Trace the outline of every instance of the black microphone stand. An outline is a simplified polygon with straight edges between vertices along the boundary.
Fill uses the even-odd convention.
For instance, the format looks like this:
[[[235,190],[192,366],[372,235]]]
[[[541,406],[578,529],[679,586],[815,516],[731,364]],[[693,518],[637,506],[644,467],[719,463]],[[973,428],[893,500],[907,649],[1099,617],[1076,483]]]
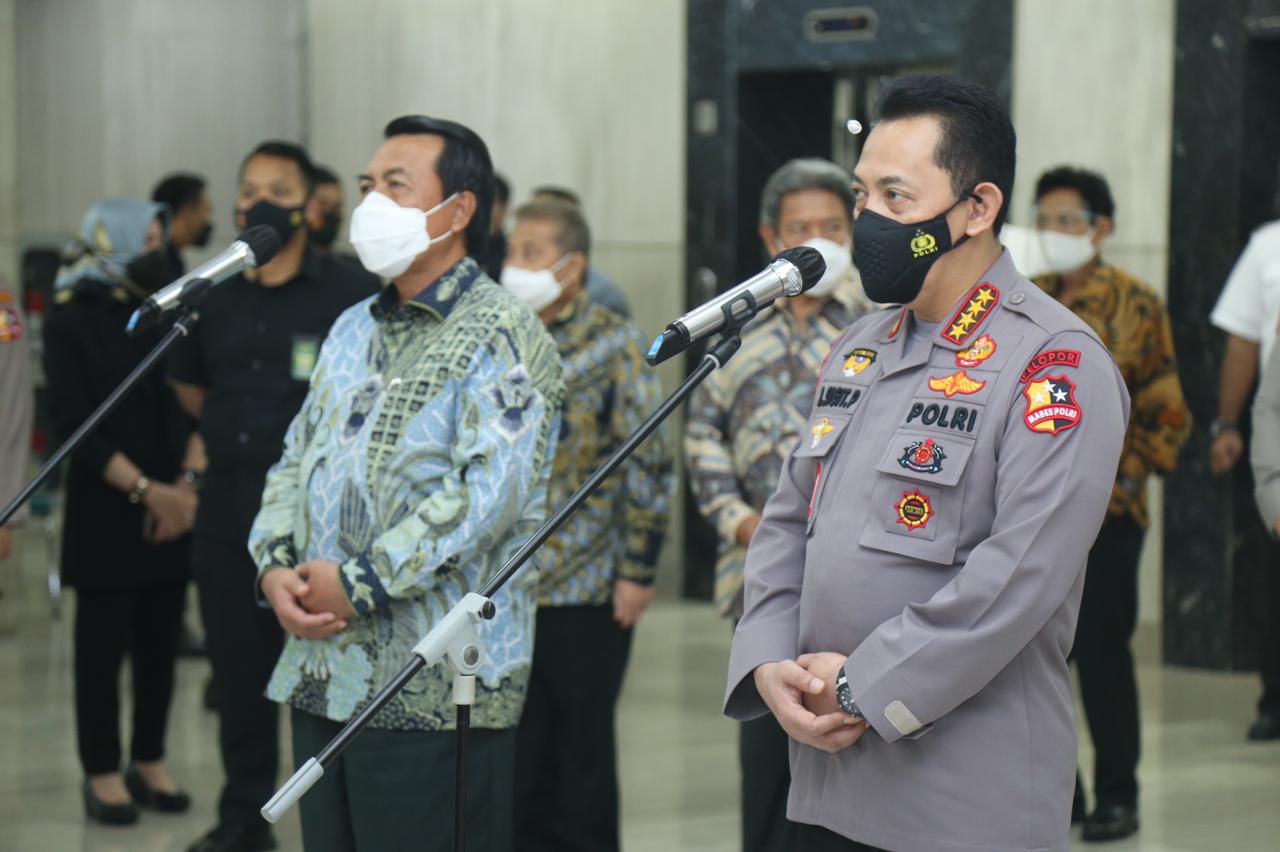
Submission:
[[[458,711],[457,726],[458,744],[456,777],[454,851],[465,852],[467,770],[471,703],[474,697],[474,677],[483,661],[484,649],[475,626],[497,614],[491,597],[509,581],[533,555],[597,489],[690,395],[708,376],[721,367],[741,348],[741,331],[757,312],[772,302],[759,305],[749,294],[724,306],[725,326],[698,366],[672,395],[612,454],[478,592],[468,593],[413,649],[414,656],[317,755],[308,759],[260,811],[265,820],[274,823],[322,777],[325,769],[353,741],[387,703],[404,688],[419,671],[447,659],[455,670],[454,699]]]
[[[159,343],[133,370],[124,380],[98,407],[89,417],[55,452],[34,477],[0,512],[0,526],[8,521],[48,478],[67,456],[80,446],[83,442],[155,366],[181,338],[187,337],[199,318],[195,310],[212,286],[211,280],[201,278],[190,281],[183,289],[183,311]]]

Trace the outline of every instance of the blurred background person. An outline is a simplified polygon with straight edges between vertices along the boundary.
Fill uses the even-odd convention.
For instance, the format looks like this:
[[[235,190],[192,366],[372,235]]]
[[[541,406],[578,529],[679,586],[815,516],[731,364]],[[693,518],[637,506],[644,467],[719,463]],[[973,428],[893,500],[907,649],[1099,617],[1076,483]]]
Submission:
[[[1218,414],[1210,426],[1210,463],[1213,473],[1221,475],[1233,470],[1245,451],[1245,437],[1239,425],[1260,372],[1265,383],[1280,324],[1280,221],[1273,221],[1255,230],[1233,269],[1210,317],[1214,326],[1226,333],[1226,345],[1219,381]],[[1247,732],[1248,741],[1280,740],[1280,574],[1271,563],[1260,571],[1263,595],[1254,595],[1253,610],[1267,615],[1258,619],[1258,666],[1263,688],[1257,707],[1257,715]],[[1272,546],[1265,549],[1270,562],[1275,560],[1280,550]]]
[[[165,770],[164,747],[188,564],[186,536],[194,520],[198,497],[182,478],[183,457],[188,451],[191,425],[159,370],[145,378],[72,455],[66,480],[66,503],[62,547],[62,581],[76,589],[74,680],[78,746],[84,774],[83,798],[87,816],[102,823],[125,824],[137,821],[138,805],[175,813],[187,810],[191,802]],[[70,246],[58,276],[56,304],[44,328],[44,359],[51,424],[58,441],[66,440],[160,340],[162,328],[131,337],[124,330],[131,314],[145,298],[166,282],[169,266],[164,250],[163,206],[129,198],[111,198],[94,205],[84,219],[80,241]],[[127,655],[131,663],[133,723],[129,765],[122,776],[119,724],[120,666]]]
[[[516,849],[525,852],[566,852],[620,848],[615,714],[635,627],[652,599],[674,480],[670,431],[664,424],[533,557],[541,576],[533,664],[516,746]],[[656,409],[664,396],[656,373],[644,362],[648,341],[637,326],[591,301],[584,288],[590,253],[590,230],[579,208],[561,201],[534,201],[518,209],[502,278],[503,286],[539,314],[557,344],[565,372],[565,395],[549,493],[549,511],[555,511]]]
[[[631,318],[631,308],[625,295],[614,280],[594,266],[589,266],[587,273],[586,290],[591,300],[625,318]],[[545,185],[535,189],[532,196],[532,201],[557,200],[576,206],[582,211],[582,203],[578,194],[564,187]]]
[[[746,328],[741,352],[722,369],[715,372],[691,396],[684,447],[690,484],[700,512],[720,534],[720,557],[716,567],[715,602],[722,614],[736,621],[743,613],[743,568],[747,546],[776,487],[783,464],[808,422],[820,368],[841,332],[871,308],[863,295],[852,260],[853,195],[850,175],[834,163],[816,158],[789,160],[769,177],[761,196],[758,231],[764,256],[772,257],[783,249],[809,245],[822,251],[828,271],[806,294],[785,299]],[[743,849],[747,852],[782,852],[799,848],[799,827],[785,818],[790,779],[788,736],[770,713],[761,718],[740,724],[739,740]],[[865,366],[855,353],[839,353],[851,375]]]
[[[1079,775],[1072,817],[1084,820],[1083,840],[1093,842],[1121,839],[1138,831],[1138,766],[1141,744],[1138,686],[1130,644],[1138,619],[1138,570],[1148,519],[1146,494],[1148,476],[1172,473],[1191,430],[1191,418],[1179,380],[1168,314],[1158,294],[1146,284],[1102,259],[1100,249],[1115,229],[1115,205],[1105,177],[1086,170],[1062,165],[1043,174],[1036,184],[1036,223],[1043,254],[1052,271],[1034,282],[1088,324],[1099,336],[1117,362],[1131,398],[1131,414],[1106,520],[1090,553],[1073,650],[1087,722],[1095,750],[1094,809],[1089,813]]]
[[[216,688],[214,705],[219,715],[219,748],[226,780],[218,804],[218,824],[190,848],[195,852],[275,849],[274,835],[258,813],[273,791],[279,764],[279,709],[263,693],[283,644],[283,632],[270,610],[259,607],[252,592],[256,568],[247,549],[248,534],[259,506],[267,471],[277,459],[286,430],[302,404],[321,345],[335,319],[350,305],[378,291],[377,279],[359,267],[316,249],[303,212],[314,210],[314,167],[304,148],[288,142],[270,140],[259,145],[242,160],[235,212],[237,231],[263,224],[279,232],[282,247],[272,260],[250,272],[230,278],[212,290],[201,308],[202,321],[176,350],[169,369],[184,409],[196,419],[207,459],[191,554]],[[329,216],[335,199],[331,192],[319,207]]]
[[[502,175],[494,173],[494,196],[489,228],[490,232],[489,240],[483,248],[475,254],[475,258],[487,275],[495,281],[499,280],[507,252],[506,222],[509,208],[510,184]]]
[[[34,398],[30,365],[30,349],[26,326],[17,294],[8,287],[7,281],[0,277],[0,508],[4,507],[26,484],[30,466],[31,431],[34,408]],[[13,545],[13,520],[0,526],[0,563],[9,558]]]
[[[184,274],[186,267],[182,252],[189,248],[204,248],[208,246],[213,232],[213,207],[206,190],[206,181],[204,177],[193,173],[181,172],[171,174],[162,179],[152,190],[151,201],[164,205],[167,223],[166,236],[166,252],[170,262],[169,281]]]
[[[313,188],[305,207],[305,218],[311,249],[322,254],[331,252],[340,230],[344,215],[345,202],[343,188],[337,175],[330,168],[313,163]]]

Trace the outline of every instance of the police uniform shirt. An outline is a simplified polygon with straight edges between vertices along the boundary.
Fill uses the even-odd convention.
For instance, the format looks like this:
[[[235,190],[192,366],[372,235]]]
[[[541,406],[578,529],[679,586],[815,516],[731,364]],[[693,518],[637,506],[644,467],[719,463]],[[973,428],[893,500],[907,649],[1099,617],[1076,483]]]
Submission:
[[[809,427],[790,457],[750,548],[746,570],[746,609],[732,644],[725,713],[744,721],[767,713],[751,674],[761,664],[826,650],[850,655],[845,667],[853,697],[872,728],[853,746],[833,756],[793,742],[789,816],[877,847],[899,850],[1066,850],[1076,760],[1073,691],[1066,660],[1072,643],[1088,553],[1106,512],[1128,417],[1128,393],[1110,355],[1089,327],[1019,274],[1006,252],[936,330],[908,346],[914,320],[907,310],[882,311],[856,322],[837,342],[821,374]]]
[[[1280,330],[1280,220],[1263,226],[1254,232],[1232,271],[1211,315],[1211,323],[1221,330],[1260,345],[1259,365],[1264,371]]]
[[[261,498],[266,472],[279,459],[285,432],[304,399],[321,344],[336,318],[348,307],[378,291],[377,278],[349,263],[307,250],[297,277],[278,287],[266,287],[238,275],[214,288],[200,310],[201,321],[178,349],[169,369],[174,380],[208,390],[199,426],[209,458],[197,521],[198,531],[246,541]]]

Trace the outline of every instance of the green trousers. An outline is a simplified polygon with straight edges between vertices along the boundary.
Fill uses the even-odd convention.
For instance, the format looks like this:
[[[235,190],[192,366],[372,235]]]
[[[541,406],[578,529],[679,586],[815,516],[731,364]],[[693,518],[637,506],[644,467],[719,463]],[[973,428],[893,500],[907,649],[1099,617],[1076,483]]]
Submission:
[[[305,852],[452,852],[453,836],[456,736],[454,732],[393,731],[368,728],[327,768],[322,779],[301,799],[300,808]],[[468,852],[511,852],[516,730],[472,729],[469,767],[466,835]],[[291,712],[293,753],[297,764],[316,754],[338,733],[343,725],[296,709]]]

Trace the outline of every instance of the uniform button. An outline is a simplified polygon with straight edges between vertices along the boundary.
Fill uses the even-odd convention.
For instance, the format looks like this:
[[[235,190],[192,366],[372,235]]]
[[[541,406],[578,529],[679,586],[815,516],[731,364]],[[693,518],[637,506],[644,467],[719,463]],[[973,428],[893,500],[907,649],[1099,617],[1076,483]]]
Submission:
[[[1025,294],[1021,291],[1012,295],[1010,300],[1011,304],[1016,305],[1022,304],[1025,299]]]
[[[262,368],[262,363],[260,359],[254,359],[251,364],[251,369],[255,372],[260,372]]]
[[[248,433],[243,431],[239,433],[238,438],[239,443],[243,444],[247,444],[251,438]]]

